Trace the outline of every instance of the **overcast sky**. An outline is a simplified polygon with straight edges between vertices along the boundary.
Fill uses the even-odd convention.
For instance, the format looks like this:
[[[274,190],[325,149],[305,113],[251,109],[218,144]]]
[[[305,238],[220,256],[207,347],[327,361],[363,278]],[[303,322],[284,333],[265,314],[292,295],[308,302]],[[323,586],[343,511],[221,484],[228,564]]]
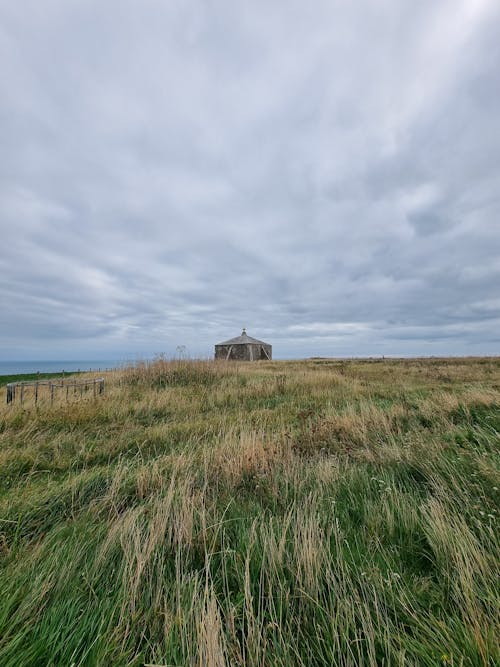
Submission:
[[[146,357],[185,345],[190,355],[211,355],[213,343],[238,335],[245,325],[249,334],[272,343],[275,357],[391,355],[500,354],[500,3],[496,0],[373,0],[348,2],[329,0],[135,0],[0,0],[0,359],[108,359]]]

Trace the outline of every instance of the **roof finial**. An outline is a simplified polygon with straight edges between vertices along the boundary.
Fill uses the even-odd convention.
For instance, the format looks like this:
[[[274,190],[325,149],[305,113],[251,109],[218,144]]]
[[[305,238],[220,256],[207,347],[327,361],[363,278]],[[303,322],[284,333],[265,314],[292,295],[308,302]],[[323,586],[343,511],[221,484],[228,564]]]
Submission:
[[[243,326],[242,335],[246,335],[246,328],[244,327]]]

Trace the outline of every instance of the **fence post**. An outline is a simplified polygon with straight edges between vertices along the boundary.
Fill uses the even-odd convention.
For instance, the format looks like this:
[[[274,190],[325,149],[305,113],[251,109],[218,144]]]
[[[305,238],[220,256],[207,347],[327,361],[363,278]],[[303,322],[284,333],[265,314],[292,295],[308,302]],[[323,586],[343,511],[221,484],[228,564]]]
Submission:
[[[36,382],[35,385],[35,405],[37,405],[38,397],[38,382]]]
[[[54,398],[54,385],[51,383],[49,383],[51,399],[51,405],[53,404]]]

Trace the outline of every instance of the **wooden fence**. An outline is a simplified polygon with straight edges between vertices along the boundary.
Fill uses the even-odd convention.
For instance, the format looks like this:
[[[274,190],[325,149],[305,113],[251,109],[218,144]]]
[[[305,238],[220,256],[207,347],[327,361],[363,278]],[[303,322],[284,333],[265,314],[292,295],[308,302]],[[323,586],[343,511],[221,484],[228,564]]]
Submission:
[[[82,396],[92,390],[94,398],[104,392],[104,377],[100,378],[84,379],[79,380],[62,378],[60,379],[25,381],[15,382],[7,384],[7,404],[13,403],[18,399],[22,405],[27,398],[32,398],[36,406],[41,396],[50,397],[50,403],[53,404],[57,392],[60,390],[65,394],[67,402],[70,396]]]

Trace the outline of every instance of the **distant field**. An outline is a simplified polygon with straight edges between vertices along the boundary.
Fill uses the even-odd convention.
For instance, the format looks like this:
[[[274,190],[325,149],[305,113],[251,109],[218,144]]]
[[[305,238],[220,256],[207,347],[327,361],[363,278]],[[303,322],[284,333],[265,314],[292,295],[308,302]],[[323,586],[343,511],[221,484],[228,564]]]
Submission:
[[[4,386],[9,383],[15,382],[41,380],[49,379],[62,376],[62,373],[31,373],[29,374],[1,375],[0,376],[0,387]],[[73,375],[77,373],[77,371],[73,372],[65,372],[64,377],[68,376]]]
[[[500,664],[499,567],[500,359],[442,359],[355,361],[313,359],[308,361],[243,363],[165,362],[106,373],[106,393],[66,403],[62,395],[52,406],[5,405],[6,387],[0,387],[0,666],[56,665],[301,666],[492,666]]]

